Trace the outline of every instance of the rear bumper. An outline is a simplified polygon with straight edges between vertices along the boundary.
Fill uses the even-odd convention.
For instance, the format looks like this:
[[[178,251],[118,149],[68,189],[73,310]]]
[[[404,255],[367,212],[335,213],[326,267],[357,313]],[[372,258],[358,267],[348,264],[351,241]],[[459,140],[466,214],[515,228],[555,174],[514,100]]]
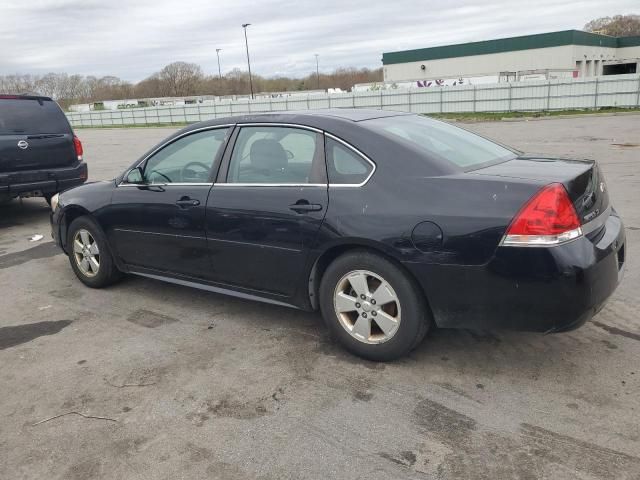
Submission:
[[[0,172],[0,195],[16,196],[28,194],[54,194],[84,183],[87,179],[88,171],[86,162],[78,162],[70,167],[52,169],[34,170],[4,173]]]
[[[563,245],[549,248],[499,247],[493,259],[487,265],[471,266],[432,265],[412,263],[405,264],[415,275],[423,286],[438,326],[458,328],[500,328],[544,332],[558,332],[578,328],[599,311],[622,279],[626,254],[624,229],[621,219],[613,211],[600,230],[587,237],[582,237]]]

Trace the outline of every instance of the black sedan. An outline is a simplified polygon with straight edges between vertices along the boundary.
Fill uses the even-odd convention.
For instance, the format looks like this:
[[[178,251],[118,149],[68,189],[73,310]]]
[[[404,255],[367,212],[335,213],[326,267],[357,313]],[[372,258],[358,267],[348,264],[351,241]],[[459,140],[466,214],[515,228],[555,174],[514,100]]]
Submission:
[[[398,358],[420,343],[430,327],[505,328],[545,332],[565,331],[580,326],[600,309],[621,280],[625,258],[625,237],[622,221],[610,204],[605,182],[596,162],[525,155],[446,123],[411,114],[365,110],[326,110],[248,115],[204,122],[184,128],[150,150],[115,180],[78,186],[53,198],[52,231],[55,242],[67,253],[76,276],[89,287],[105,287],[127,273],[294,308],[320,311],[332,335],[353,353],[374,361]]]

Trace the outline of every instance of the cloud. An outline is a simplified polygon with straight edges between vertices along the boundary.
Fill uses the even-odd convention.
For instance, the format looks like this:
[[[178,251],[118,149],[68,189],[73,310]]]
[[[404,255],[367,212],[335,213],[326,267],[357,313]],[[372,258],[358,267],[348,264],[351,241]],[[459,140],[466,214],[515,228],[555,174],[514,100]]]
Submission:
[[[572,2],[500,0],[478,1],[460,0],[456,2],[405,0],[385,1],[363,0],[341,1],[275,0],[271,1],[225,0],[140,0],[133,2],[122,0],[42,0],[35,2],[20,0],[4,0],[0,9],[0,74],[62,72],[101,76],[110,74],[137,82],[175,60],[200,63],[206,73],[217,73],[216,48],[222,48],[221,57],[223,71],[238,68],[247,69],[242,23],[253,23],[247,30],[253,71],[264,76],[286,75],[303,76],[315,70],[315,53],[319,54],[321,71],[330,71],[340,66],[380,67],[383,52],[575,28],[579,28],[593,18],[622,13],[638,13],[637,0],[602,1],[598,0],[581,0]]]

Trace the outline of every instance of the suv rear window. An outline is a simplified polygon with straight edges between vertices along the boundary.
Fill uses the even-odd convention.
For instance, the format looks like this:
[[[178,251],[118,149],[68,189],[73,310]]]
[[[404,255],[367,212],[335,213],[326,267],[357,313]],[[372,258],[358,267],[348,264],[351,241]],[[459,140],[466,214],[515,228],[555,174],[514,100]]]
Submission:
[[[71,129],[65,115],[57,104],[51,100],[23,99],[14,99],[0,98],[0,134],[48,134],[69,133]]]
[[[480,136],[458,127],[439,121],[416,115],[408,115],[373,119],[363,122],[375,130],[390,134],[397,140],[418,148],[429,155],[442,159],[463,169],[472,169],[485,164],[510,159],[516,156],[515,152]]]

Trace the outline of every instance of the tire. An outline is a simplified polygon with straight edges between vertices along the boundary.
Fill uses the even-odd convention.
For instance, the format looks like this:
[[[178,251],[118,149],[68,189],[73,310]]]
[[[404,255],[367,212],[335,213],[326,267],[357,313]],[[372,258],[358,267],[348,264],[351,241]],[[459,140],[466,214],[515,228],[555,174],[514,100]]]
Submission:
[[[390,361],[404,356],[422,341],[432,323],[431,315],[424,296],[415,283],[401,268],[391,261],[377,254],[362,249],[341,255],[329,265],[322,278],[320,286],[320,306],[323,318],[331,334],[335,338],[349,351],[363,358],[374,361]]]
[[[90,217],[82,216],[75,219],[69,227],[67,235],[67,251],[71,266],[79,280],[89,287],[94,288],[100,288],[108,286],[121,279],[122,274],[116,267],[110,248],[102,231]],[[85,250],[80,250],[80,246],[86,246]],[[88,260],[92,255],[95,262]],[[79,245],[75,244],[77,239]]]
[[[51,206],[51,200],[54,194],[44,194],[43,197],[48,205]]]

